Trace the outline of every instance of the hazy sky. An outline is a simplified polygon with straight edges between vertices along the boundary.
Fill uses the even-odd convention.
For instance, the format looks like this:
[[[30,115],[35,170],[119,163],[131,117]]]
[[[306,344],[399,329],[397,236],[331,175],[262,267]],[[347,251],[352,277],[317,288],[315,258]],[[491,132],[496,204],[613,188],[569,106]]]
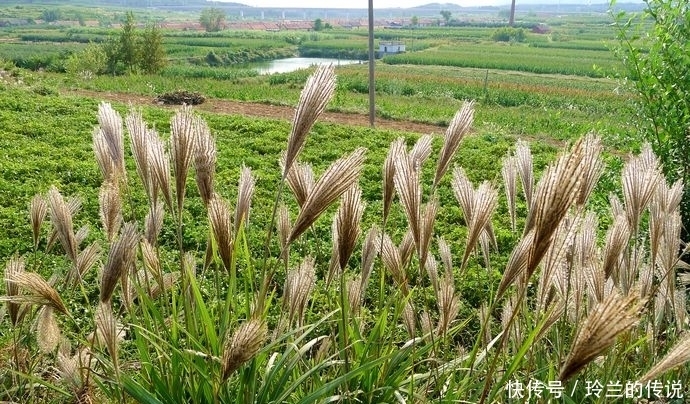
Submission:
[[[223,1],[232,1],[257,7],[273,7],[288,8],[292,7],[307,8],[368,8],[368,0],[264,0],[220,0]],[[374,0],[374,8],[394,8],[398,7],[403,8],[412,7],[431,3],[435,0]],[[511,0],[455,0],[453,1],[437,1],[440,3],[453,3],[462,6],[476,6],[499,5],[509,4]]]

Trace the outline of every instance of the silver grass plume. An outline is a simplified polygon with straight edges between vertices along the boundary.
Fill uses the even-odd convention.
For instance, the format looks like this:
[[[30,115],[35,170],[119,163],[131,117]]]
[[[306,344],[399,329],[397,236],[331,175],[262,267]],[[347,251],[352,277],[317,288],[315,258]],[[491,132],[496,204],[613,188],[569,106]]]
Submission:
[[[52,352],[57,348],[60,337],[60,329],[54,314],[53,306],[43,306],[39,312],[36,324],[36,341],[40,351],[45,354],[48,354]]]
[[[386,222],[389,214],[395,190],[394,185],[394,179],[396,170],[395,167],[395,163],[399,158],[399,156],[406,154],[406,148],[403,138],[398,138],[391,143],[386,159],[385,159],[382,172],[383,176],[383,222]]]
[[[231,335],[229,331],[226,335],[223,347],[222,362],[222,381],[226,381],[231,375],[245,363],[252,359],[258,352],[261,348],[267,335],[267,330],[265,325],[262,320],[256,319],[250,319],[238,327]]]
[[[321,114],[332,97],[336,86],[336,77],[334,73],[334,67],[331,65],[320,65],[315,71],[307,80],[301,93],[299,102],[293,119],[291,132],[288,138],[287,150],[285,156],[285,163],[283,168],[282,177],[284,180],[303,147],[310,129]]]
[[[497,293],[497,298],[501,297],[518,274],[525,270],[524,277],[529,279],[546,252],[552,241],[553,235],[570,207],[575,201],[579,188],[583,167],[583,142],[581,138],[573,147],[571,151],[561,156],[554,165],[549,166],[537,185],[528,216],[522,239],[512,254]],[[518,265],[511,267],[511,262]]]
[[[593,296],[598,303],[604,300],[604,286],[605,278],[599,262],[596,243],[596,234],[598,227],[598,219],[595,213],[587,211],[581,224],[580,230],[575,237],[574,250],[574,254],[576,262],[576,268],[584,277],[590,296]]]
[[[85,248],[79,253],[76,264],[73,270],[70,270],[65,282],[72,283],[79,281],[89,270],[93,268],[100,258],[101,254],[101,247],[96,241]]]
[[[395,162],[395,171],[394,182],[395,188],[405,212],[417,251],[419,251],[421,232],[420,226],[421,218],[421,196],[420,171],[415,167],[411,157],[404,155],[399,155]]]
[[[51,222],[57,234],[59,240],[68,257],[72,263],[76,263],[77,257],[77,250],[78,246],[74,234],[72,219],[72,214],[59,191],[52,185],[48,192],[48,199],[50,207],[50,212]]]
[[[569,354],[559,372],[559,379],[565,381],[574,376],[590,362],[615,343],[617,336],[633,327],[638,321],[643,304],[637,301],[637,297],[633,294],[622,297],[616,293],[612,293],[594,307],[583,322],[578,328],[578,332],[570,350]]]
[[[255,179],[252,174],[251,169],[242,164],[238,186],[237,204],[235,209],[234,226],[234,233],[237,234],[241,227],[246,228],[249,218],[251,202],[255,189]]]
[[[430,155],[432,150],[432,142],[433,138],[432,135],[427,134],[419,137],[417,141],[409,153],[409,157],[412,163],[412,167],[418,170],[420,170],[424,163]]]
[[[639,379],[639,383],[645,384],[647,382],[656,379],[660,376],[668,371],[678,367],[690,361],[690,333],[686,333],[668,352],[662,359],[658,362],[644,375]]]
[[[625,202],[625,210],[632,232],[637,233],[639,224],[643,210],[647,207],[657,188],[658,181],[662,180],[662,176],[657,159],[654,155],[649,144],[645,144],[640,155],[631,157],[628,162],[624,165],[622,175],[622,182],[623,194]]]
[[[380,235],[380,231],[376,226],[372,226],[365,237],[362,248],[361,278],[361,290],[364,292],[373,268],[375,259],[380,251],[380,245],[378,242]]]
[[[197,145],[194,151],[195,180],[202,200],[205,206],[207,206],[214,193],[214,185],[215,169],[217,157],[217,153],[215,141],[206,122],[199,120],[198,131]]]
[[[341,273],[339,261],[339,245],[340,239],[338,223],[337,216],[334,216],[331,226],[331,235],[332,239],[331,248],[332,246],[331,256],[329,262],[328,272],[325,284],[327,289],[329,287],[332,281],[336,275],[336,273],[340,274]]]
[[[415,244],[411,229],[408,229],[403,236],[398,248],[399,253],[402,260],[402,266],[406,267],[410,264],[413,254],[415,250]]]
[[[353,316],[359,315],[361,307],[363,295],[363,283],[361,277],[356,277],[353,279],[349,279],[346,284],[347,295],[348,297],[349,309]]]
[[[152,172],[152,176],[158,188],[162,191],[165,202],[168,208],[172,210],[172,193],[170,167],[170,159],[167,153],[166,154],[164,143],[155,131],[152,131],[149,147],[150,164],[150,168]]]
[[[231,219],[232,215],[230,205],[218,195],[214,195],[208,206],[208,211],[209,221],[219,254],[226,270],[230,272],[233,251],[234,247],[234,242]]]
[[[193,114],[191,107],[187,106],[183,106],[171,119],[171,136],[170,140],[177,201],[177,213],[181,213],[186,190],[186,180],[189,168],[193,160],[201,125],[201,119]]]
[[[603,269],[605,280],[612,276],[615,283],[618,283],[618,268],[621,255],[628,244],[631,234],[629,223],[626,216],[622,214],[614,216],[614,220],[607,233],[603,256]]]
[[[37,248],[40,238],[40,232],[41,226],[45,219],[47,215],[48,211],[48,205],[44,197],[40,194],[36,194],[31,200],[29,209],[30,215],[30,220],[32,231],[33,242],[34,248]]]
[[[68,310],[57,292],[48,282],[36,273],[26,272],[22,270],[15,270],[5,274],[5,280],[6,284],[16,288],[25,290],[28,294],[21,294],[17,293],[12,295],[8,293],[2,300],[10,302],[35,304],[41,306],[47,305],[59,312],[64,314],[68,314]]]
[[[444,238],[440,236],[437,241],[439,253],[441,258],[441,260],[444,266],[444,270],[447,272],[452,272],[452,266],[453,268],[452,260],[452,256],[451,252],[450,247]]]
[[[139,241],[139,237],[135,223],[127,222],[123,227],[119,238],[112,244],[104,270],[101,279],[100,295],[99,298],[101,302],[109,302],[119,279],[123,277],[133,264],[136,257],[136,249]]]
[[[514,232],[516,228],[516,206],[517,174],[518,176],[517,167],[517,159],[513,156],[508,156],[503,161],[502,171],[501,171],[504,183],[511,225],[511,228]]]
[[[408,298],[403,306],[402,317],[404,325],[410,338],[415,338],[416,334],[416,313],[414,309],[410,300]]]
[[[107,172],[106,180],[112,173],[122,179],[126,178],[126,174],[124,162],[124,136],[122,119],[118,112],[114,110],[109,103],[102,102],[99,106],[97,115],[99,126],[94,133],[94,147],[97,151],[97,158],[102,149],[106,150],[112,165],[112,172]],[[100,143],[104,145],[96,146],[96,143]]]
[[[584,206],[592,192],[603,172],[604,166],[601,156],[602,148],[601,139],[590,132],[584,139],[583,144],[584,153],[583,160],[582,183],[581,183],[577,199],[575,203],[579,206]]]
[[[515,154],[518,172],[520,176],[521,181],[525,197],[528,207],[531,207],[534,183],[533,166],[533,160],[530,149],[529,144],[522,140],[518,140],[516,144]]]
[[[434,188],[439,184],[441,179],[448,169],[451,161],[458,149],[461,141],[470,128],[473,122],[474,108],[474,101],[464,102],[460,110],[455,115],[451,121],[449,126],[446,131],[443,145],[441,149],[433,184]]]
[[[336,221],[338,229],[339,241],[338,245],[339,255],[339,265],[341,270],[344,270],[350,257],[351,256],[360,233],[362,216],[364,211],[364,205],[361,198],[362,191],[358,185],[355,184],[343,194],[341,204],[336,216]]]
[[[296,161],[288,172],[286,178],[287,183],[294,195],[298,205],[301,208],[309,195],[314,185],[314,173],[311,165],[307,163],[301,163]],[[285,162],[281,159],[281,166],[284,166]]]
[[[426,271],[429,277],[430,283],[432,287],[437,300],[439,299],[439,284],[438,265],[434,257],[431,254],[427,256],[426,266],[425,264]]]
[[[150,145],[152,137],[156,135],[148,129],[140,112],[131,110],[125,119],[125,125],[129,134],[131,151],[134,158],[137,173],[142,182],[144,189],[149,200],[150,204],[154,204],[157,198],[157,185],[152,175],[152,171],[150,168]]]
[[[164,214],[164,209],[161,204],[149,205],[149,211],[145,217],[144,232],[144,237],[150,244],[155,245],[157,244],[157,240],[163,226]]]
[[[438,306],[439,312],[438,333],[441,335],[445,335],[451,324],[458,315],[460,307],[460,300],[455,291],[455,287],[453,277],[451,272],[446,272],[439,282]]]
[[[294,241],[315,222],[315,221],[331,204],[354,184],[358,180],[365,157],[365,148],[358,148],[351,154],[338,160],[332,164],[326,170],[316,183],[313,188],[294,223],[292,231],[288,239],[288,245]]]
[[[308,256],[301,262],[299,266],[288,271],[286,277],[283,299],[283,306],[287,310],[289,323],[295,322],[298,328],[302,327],[307,303],[316,281],[315,268],[315,263],[313,257]]]
[[[144,266],[155,279],[160,284],[163,276],[161,266],[160,260],[156,250],[148,241],[144,239],[141,243],[142,259]]]
[[[99,213],[102,225],[105,231],[108,242],[112,242],[115,237],[118,233],[123,220],[122,213],[122,204],[119,187],[117,182],[109,181],[105,181],[101,186],[99,193]]]
[[[14,256],[7,262],[4,275],[5,287],[5,295],[10,299],[11,299],[19,295],[19,285],[12,281],[17,275],[25,271],[25,266],[24,259],[18,256]],[[13,326],[17,326],[21,320],[20,313],[20,304],[8,300],[7,303],[10,319]]]
[[[382,247],[381,256],[384,266],[391,274],[395,282],[401,289],[405,296],[408,294],[407,281],[403,266],[403,262],[399,252],[388,235],[389,234],[382,234]]]
[[[278,210],[277,230],[278,238],[280,243],[281,251],[287,249],[287,244],[288,238],[290,234],[292,226],[290,222],[290,217],[288,209],[286,205],[281,203],[281,204]]]
[[[104,340],[99,343],[104,343],[111,358],[115,372],[119,372],[118,336],[119,332],[117,322],[110,306],[109,302],[100,302],[95,314],[96,335]]]
[[[420,273],[423,272],[428,259],[430,245],[433,234],[433,228],[439,206],[438,200],[434,196],[424,207],[423,212],[420,218],[420,242],[418,248],[418,254],[420,262]]]

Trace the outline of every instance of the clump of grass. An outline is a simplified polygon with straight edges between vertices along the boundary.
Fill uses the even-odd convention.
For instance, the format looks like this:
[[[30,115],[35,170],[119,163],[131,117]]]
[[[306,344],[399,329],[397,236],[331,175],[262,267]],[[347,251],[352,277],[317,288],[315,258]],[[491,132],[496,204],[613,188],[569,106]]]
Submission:
[[[488,179],[475,188],[461,167],[455,167],[449,190],[443,189],[443,178],[472,123],[474,103],[465,103],[446,132],[435,169],[425,170],[436,139],[422,135],[408,152],[404,138],[393,141],[381,169],[381,200],[365,200],[358,178],[365,169],[366,150],[358,147],[331,163],[320,175],[299,157],[314,123],[332,95],[335,79],[331,68],[320,68],[306,83],[281,160],[272,215],[250,216],[251,202],[260,185],[250,167],[239,166],[235,206],[216,184],[216,143],[206,122],[187,106],[172,117],[169,141],[150,128],[136,110],[123,119],[107,104],[99,106],[99,125],[94,131],[94,152],[104,179],[99,198],[100,240],[84,247],[85,231],[73,229],[79,200],[64,198],[55,187],[31,200],[30,221],[35,257],[11,258],[5,268],[5,294],[13,336],[13,368],[18,387],[0,394],[17,402],[37,397],[36,385],[49,386],[57,400],[123,402],[320,402],[324,401],[393,402],[502,402],[510,381],[561,379],[570,401],[584,400],[583,392],[571,393],[581,371],[598,380],[651,380],[665,373],[685,381],[687,354],[685,284],[677,281],[681,242],[678,204],[683,184],[667,185],[650,150],[630,158],[622,173],[623,199],[610,198],[612,225],[600,230],[598,216],[588,209],[588,200],[603,169],[600,141],[590,134],[563,152],[536,182],[529,145],[519,141],[504,163],[503,172],[511,227],[525,223],[518,240],[501,250],[511,250],[499,284],[492,285],[476,309],[459,292],[473,274],[496,269],[489,266],[490,247],[498,243],[492,219],[499,204],[499,184]],[[436,226],[443,194],[455,194],[467,228],[463,247]],[[331,251],[313,251],[312,238],[324,237],[316,223],[334,210]],[[191,220],[206,223],[207,245],[189,245],[184,234]],[[361,222],[370,205],[381,206],[381,227]],[[37,253],[43,236],[60,246],[47,253],[65,258],[57,261]],[[657,364],[646,372],[627,358],[632,353]],[[97,294],[88,283],[94,281],[90,268],[101,266],[100,250],[104,253]],[[130,142],[135,174],[126,171],[125,131]],[[265,249],[250,246],[253,231],[266,238]],[[58,378],[47,378],[39,369],[47,365],[57,369]],[[26,337],[29,322],[37,323],[37,338]],[[49,212],[52,229],[42,235],[42,223]],[[35,355],[29,366],[21,358],[23,350]],[[85,319],[75,319],[71,312],[95,312]],[[286,182],[296,203],[281,193]],[[49,281],[38,274],[47,271],[56,273]],[[257,227],[255,222],[256,216],[271,218]],[[517,194],[518,176],[524,193]],[[378,277],[378,288],[368,287]]]

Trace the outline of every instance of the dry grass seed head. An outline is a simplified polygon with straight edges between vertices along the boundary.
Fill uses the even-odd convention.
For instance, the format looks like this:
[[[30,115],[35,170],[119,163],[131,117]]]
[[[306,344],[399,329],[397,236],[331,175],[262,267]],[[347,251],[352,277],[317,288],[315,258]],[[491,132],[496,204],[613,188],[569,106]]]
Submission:
[[[121,178],[125,178],[124,153],[124,135],[122,119],[119,113],[113,109],[109,103],[101,102],[97,115],[100,129],[107,146],[108,153],[109,153],[117,173]]]
[[[442,148],[440,152],[438,163],[434,178],[433,187],[437,186],[445,173],[448,169],[452,158],[458,150],[460,143],[464,136],[468,133],[473,122],[474,110],[474,101],[464,102],[462,106],[452,119],[446,131]]]
[[[130,138],[130,147],[135,163],[137,172],[141,180],[150,203],[156,200],[157,196],[157,188],[153,178],[149,160],[149,145],[152,134],[147,127],[140,112],[131,110],[125,119],[125,125]]]
[[[22,295],[18,293],[14,295],[8,295],[2,300],[10,301],[25,302],[33,304],[52,306],[56,311],[64,314],[68,314],[67,309],[57,291],[46,281],[39,275],[35,273],[27,272],[23,271],[13,271],[6,275],[5,279],[7,284],[13,284],[17,287],[26,291],[29,295]]]
[[[446,272],[452,271],[452,255],[450,247],[444,238],[441,235],[437,240],[439,252],[444,268]]]
[[[348,280],[346,286],[347,293],[350,311],[353,316],[358,316],[361,308],[363,291],[362,288],[363,285],[361,277],[355,277],[355,278]]]
[[[498,201],[498,192],[492,187],[490,183],[485,181],[474,191],[472,196],[470,221],[468,223],[468,238],[465,251],[463,258],[461,267],[464,268],[471,252],[485,228],[490,220]]]
[[[281,251],[287,249],[287,243],[291,230],[290,216],[288,209],[286,205],[281,203],[281,204],[278,210],[277,231],[281,249]]]
[[[690,333],[686,333],[669,351],[662,359],[658,362],[644,375],[639,379],[639,383],[646,384],[646,382],[657,379],[661,375],[690,361]]]
[[[152,131],[151,140],[149,144],[149,148],[150,168],[152,172],[152,176],[155,182],[155,187],[161,190],[166,204],[172,211],[172,193],[170,169],[170,159],[165,150],[164,142],[162,140],[155,131]],[[156,204],[155,199],[152,203]]]
[[[314,186],[295,221],[292,231],[288,239],[288,245],[294,241],[315,222],[318,217],[339,197],[353,185],[359,178],[363,163],[365,159],[365,148],[358,148],[353,153],[338,160],[329,166]]]
[[[513,156],[508,156],[503,160],[503,164],[501,172],[504,184],[512,231],[515,231],[516,227],[516,205],[517,183],[517,178],[518,174],[517,169],[517,159]]]
[[[577,198],[575,202],[578,206],[584,206],[592,192],[603,172],[604,166],[601,156],[602,148],[601,139],[592,133],[590,133],[583,139],[583,161],[582,182],[580,186]]]
[[[618,265],[621,255],[628,244],[631,234],[629,223],[625,215],[621,214],[614,217],[613,223],[607,233],[603,256],[603,271],[606,279],[612,276],[616,284],[618,280]]]
[[[451,324],[458,315],[460,307],[460,301],[458,296],[455,291],[454,281],[452,277],[447,275],[442,277],[439,283],[439,291],[438,302],[439,314],[438,333],[441,335],[445,335]]]
[[[411,157],[403,155],[399,155],[395,162],[395,171],[394,182],[395,188],[405,212],[415,245],[419,251],[421,232],[420,226],[421,218],[421,194],[420,173],[418,169],[414,166],[414,162]]]
[[[414,237],[413,237],[411,229],[408,228],[403,237],[398,248],[399,253],[402,260],[402,266],[406,267],[410,264],[415,248]]]
[[[287,149],[285,156],[285,163],[283,168],[282,177],[285,178],[303,147],[310,129],[321,114],[332,97],[336,86],[336,78],[333,65],[322,65],[317,67],[315,71],[307,80],[301,93],[299,102],[296,109],[292,124],[291,132],[288,138]]]
[[[96,334],[99,339],[99,342],[104,343],[113,362],[113,366],[117,373],[119,359],[118,350],[118,325],[109,303],[100,302],[95,314],[95,323],[97,331]]]
[[[123,227],[119,238],[113,243],[109,252],[108,259],[104,268],[101,280],[100,297],[101,302],[109,302],[119,279],[126,278],[127,273],[133,264],[136,256],[136,249],[139,241],[139,237],[135,223],[127,222]]]
[[[336,215],[336,223],[338,230],[338,252],[339,266],[342,272],[346,268],[348,261],[354,250],[361,227],[361,221],[364,210],[364,205],[361,198],[362,191],[358,185],[355,184],[343,194],[341,203]]]
[[[638,321],[643,304],[639,302],[634,294],[622,297],[615,293],[611,293],[605,300],[594,307],[580,326],[568,356],[560,370],[559,379],[565,381],[571,378],[581,370],[590,362],[615,343],[617,336],[628,330]]]
[[[188,170],[194,157],[197,140],[201,131],[202,122],[200,118],[194,115],[190,106],[184,106],[171,118],[171,136],[170,141],[177,200],[177,213],[181,212],[186,190],[186,179],[188,174]]]
[[[39,312],[36,324],[36,340],[40,351],[45,354],[48,354],[52,352],[57,348],[60,337],[60,329],[54,314],[52,306],[43,306]]]
[[[400,253],[393,243],[388,234],[383,234],[381,257],[385,268],[390,272],[395,282],[401,289],[406,296],[407,294],[407,282],[406,275],[404,271],[403,262]]]
[[[19,295],[19,285],[12,281],[17,275],[25,271],[25,266],[24,259],[18,256],[14,256],[7,261],[4,275],[5,287],[5,293],[8,298],[12,298]],[[17,326],[20,320],[20,304],[8,300],[7,304],[11,322],[13,326]]]
[[[237,234],[239,232],[240,226],[246,227],[248,223],[252,198],[255,190],[255,179],[252,174],[251,169],[242,164],[242,166],[238,186],[238,192],[237,203],[235,211],[234,226],[234,233]]]
[[[158,254],[155,248],[151,243],[146,240],[142,240],[141,244],[142,258],[145,267],[149,272],[153,276],[158,280],[160,280],[162,276],[162,272],[161,265]]]
[[[403,306],[402,317],[403,323],[410,338],[415,338],[416,334],[416,323],[417,323],[415,311],[410,300],[407,300]]]
[[[424,207],[422,215],[420,219],[420,242],[418,248],[418,254],[420,262],[420,274],[423,272],[428,258],[431,241],[433,234],[433,228],[439,206],[438,200],[434,197]]]
[[[78,245],[74,234],[72,218],[72,214],[67,204],[58,190],[52,185],[48,192],[48,199],[50,207],[50,212],[51,222],[59,240],[68,257],[72,263],[76,263],[77,257],[77,251]]]
[[[226,334],[223,350],[222,360],[223,368],[223,381],[227,380],[231,375],[245,363],[253,358],[261,348],[267,335],[267,329],[262,320],[256,319],[250,319],[239,326],[233,334]]]
[[[398,138],[391,143],[387,156],[384,162],[383,171],[383,218],[384,224],[387,220],[395,190],[394,186],[395,168],[395,161],[402,155],[406,155],[406,150],[405,143],[403,138]]]
[[[429,254],[427,257],[427,261],[425,267],[430,280],[430,285],[431,283],[435,295],[438,301],[440,299],[439,284],[438,265],[433,255]]]
[[[315,183],[313,170],[311,165],[307,163],[301,163],[296,161],[288,172],[286,178],[287,183],[294,195],[298,205],[301,208],[309,195]],[[281,167],[285,164],[284,160],[281,160]]]
[[[528,143],[522,140],[518,140],[516,144],[515,155],[518,172],[519,173],[526,201],[529,208],[532,202],[533,189],[534,185],[533,160],[529,145]]]
[[[68,282],[75,282],[83,278],[83,277],[89,270],[93,268],[100,258],[102,250],[100,246],[96,241],[82,250],[77,259],[77,262],[74,268],[74,271],[70,271],[66,280]]]
[[[149,205],[149,211],[145,217],[144,224],[144,236],[147,241],[152,245],[157,245],[158,237],[161,231],[163,226],[164,216],[164,207],[160,204]]]
[[[43,196],[39,194],[35,194],[31,201],[29,210],[30,214],[30,220],[32,231],[33,242],[34,248],[37,248],[39,243],[41,226],[45,219],[47,215],[48,211],[48,204]]]
[[[378,242],[380,235],[380,231],[376,226],[372,226],[366,235],[363,244],[362,249],[361,280],[362,284],[360,288],[361,290],[365,290],[374,265],[375,258],[379,254],[380,246]]]
[[[409,153],[409,157],[412,163],[412,167],[413,167],[417,170],[421,170],[421,168],[430,155],[432,150],[432,142],[433,138],[432,135],[426,134],[419,137],[417,141]]]
[[[207,206],[214,193],[214,184],[215,168],[217,157],[217,153],[215,141],[208,126],[204,121],[199,121],[198,132],[197,145],[194,151],[194,156],[195,178],[200,195],[203,202]]]
[[[211,199],[208,206],[208,212],[209,220],[218,251],[224,266],[226,270],[230,271],[234,243],[231,219],[232,215],[230,206],[223,198],[216,194]]]
[[[659,168],[658,163],[652,152],[648,144],[645,144],[640,155],[631,157],[628,162],[624,165],[622,175],[622,184],[626,215],[633,232],[637,232],[643,211],[648,205],[657,188],[658,183],[663,177]]]
[[[290,270],[286,275],[284,299],[284,304],[288,311],[288,318],[290,323],[297,322],[297,327],[301,327],[303,324],[305,310],[310,294],[314,287],[316,278],[315,271],[315,262],[313,257],[307,256],[298,267]]]
[[[112,242],[117,234],[122,223],[122,205],[119,187],[116,182],[110,181],[105,181],[102,185],[99,192],[99,214],[108,242]]]

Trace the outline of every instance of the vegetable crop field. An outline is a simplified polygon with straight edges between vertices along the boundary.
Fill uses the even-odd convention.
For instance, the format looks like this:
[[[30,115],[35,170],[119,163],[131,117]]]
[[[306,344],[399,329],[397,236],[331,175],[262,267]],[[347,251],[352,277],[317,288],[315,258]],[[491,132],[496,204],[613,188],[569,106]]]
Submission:
[[[127,8],[26,4],[0,5],[0,46],[0,286],[0,402],[207,403],[365,403],[642,402],[637,399],[681,404],[690,393],[687,273],[681,257],[679,202],[683,184],[666,182],[657,158],[639,136],[640,117],[616,52],[616,35],[607,14],[522,15],[520,40],[495,41],[504,26],[494,15],[471,16],[465,24],[376,28],[375,41],[404,41],[405,53],[383,56],[375,62],[375,127],[358,124],[369,111],[368,63],[314,66],[286,73],[258,74],[257,65],[298,56],[361,60],[368,54],[365,28],[279,31],[224,29],[217,32],[166,27],[165,22],[196,24],[200,14],[140,8],[132,14],[137,35],[155,25],[164,60],[155,74],[119,60],[109,64],[104,60],[123,49]],[[204,100],[201,106],[163,105],[158,96],[192,92]],[[42,18],[55,10],[62,20],[45,24]]]

